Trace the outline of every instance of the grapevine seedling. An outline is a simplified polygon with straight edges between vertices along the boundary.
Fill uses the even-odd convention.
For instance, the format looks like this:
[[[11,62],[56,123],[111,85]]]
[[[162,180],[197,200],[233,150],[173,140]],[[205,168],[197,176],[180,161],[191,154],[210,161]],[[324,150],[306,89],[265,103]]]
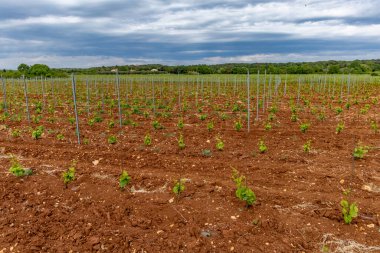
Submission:
[[[178,145],[180,149],[184,149],[186,145],[185,145],[183,136],[181,133],[178,140]]]
[[[337,127],[336,128],[336,134],[339,134],[344,128],[344,123],[338,123]]]
[[[183,119],[179,119],[178,124],[177,125],[178,129],[182,130],[184,126]]]
[[[203,121],[207,118],[207,115],[205,114],[201,114],[199,117],[200,120]]]
[[[20,136],[21,132],[20,130],[16,129],[12,130],[11,133],[12,137],[16,138]]]
[[[131,178],[128,173],[127,171],[123,170],[120,176],[119,181],[119,185],[121,190],[125,190],[124,189],[130,182]]]
[[[235,169],[233,167],[232,180],[233,180],[235,184],[237,189],[236,188],[235,194],[238,199],[246,202],[246,206],[248,207],[252,205],[256,202],[256,196],[255,194],[247,185],[245,176],[241,175],[239,175],[239,172]],[[244,186],[243,184],[244,181]]]
[[[30,169],[24,169],[23,167],[18,160],[14,155],[11,155],[11,168],[10,166],[9,172],[16,176],[16,177],[20,177],[32,175],[33,171]]]
[[[75,176],[76,168],[75,170],[76,165],[76,161],[74,160],[72,163],[72,164],[68,170],[62,173],[62,176],[65,187],[67,189],[68,184],[73,181],[75,180]]]
[[[164,128],[158,121],[154,121],[152,124],[155,130],[159,130]]]
[[[32,138],[36,140],[41,138],[42,134],[44,129],[43,126],[41,126],[37,127],[33,132],[32,130]]]
[[[261,153],[265,153],[267,151],[267,147],[262,139],[261,141],[260,139],[259,144],[259,152]]]
[[[174,194],[176,194],[177,197],[179,197],[181,193],[185,190],[185,186],[184,184],[186,180],[184,179],[180,179],[178,180],[177,180],[172,190]]]
[[[353,155],[354,157],[354,159],[363,159],[365,154],[368,153],[369,149],[369,147],[367,146],[358,146],[356,147],[355,147]]]
[[[67,120],[71,123],[69,124],[72,124],[72,126],[75,122],[75,118],[71,117]]]
[[[212,122],[208,122],[207,124],[207,128],[210,133],[212,131],[214,127],[214,123]]]
[[[304,152],[309,153],[311,149],[311,140],[308,140],[303,146],[303,148]]]
[[[335,107],[335,111],[337,115],[338,115],[343,112],[343,109],[341,107],[337,107],[336,109]]]
[[[310,126],[310,124],[306,123],[304,123],[300,125],[300,129],[302,133],[305,133],[308,129]]]
[[[378,133],[378,123],[377,125],[376,121],[372,120],[370,124],[371,125],[371,129],[373,130],[375,134]]]
[[[224,148],[224,143],[218,136],[216,139],[216,149],[220,151],[222,151]]]
[[[344,221],[347,224],[351,224],[352,220],[358,216],[359,209],[356,203],[349,203],[348,200],[344,199],[342,200],[341,200],[340,204],[342,208],[342,213]]]
[[[144,138],[144,143],[146,146],[150,146],[152,142],[150,135],[151,134],[146,134]]]
[[[268,116],[268,120],[271,121],[273,121],[275,118],[276,117],[274,113],[270,113]]]
[[[117,140],[116,136],[112,135],[108,138],[108,143],[110,144],[114,144],[118,141]]]
[[[66,138],[64,136],[62,133],[58,133],[60,134],[57,134],[56,138],[58,139],[56,140],[62,141]]]
[[[242,128],[242,124],[240,120],[236,122],[235,123],[235,129],[236,131],[240,131]]]

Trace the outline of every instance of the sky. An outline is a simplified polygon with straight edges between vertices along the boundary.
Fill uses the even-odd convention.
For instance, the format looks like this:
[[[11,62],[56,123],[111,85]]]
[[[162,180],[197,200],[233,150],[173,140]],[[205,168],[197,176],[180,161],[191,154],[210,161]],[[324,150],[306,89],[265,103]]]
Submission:
[[[65,67],[69,68],[137,64],[154,64],[179,65],[233,63],[290,62],[333,60],[380,59],[380,0],[280,0],[276,1],[216,0],[123,0],[35,0],[31,1],[19,0],[0,0],[0,69],[15,69],[21,62],[30,65],[38,63],[46,64],[51,67]]]

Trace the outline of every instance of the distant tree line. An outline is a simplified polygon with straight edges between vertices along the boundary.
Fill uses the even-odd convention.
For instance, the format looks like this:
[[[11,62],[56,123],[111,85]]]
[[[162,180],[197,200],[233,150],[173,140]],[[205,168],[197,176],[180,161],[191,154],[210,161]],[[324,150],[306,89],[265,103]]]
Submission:
[[[18,66],[17,70],[6,70],[4,69],[1,74],[1,76],[8,78],[19,78],[23,76],[28,77],[66,77],[68,76],[67,72],[59,69],[52,69],[47,66],[48,65],[42,64],[35,64],[30,66],[24,63],[22,63]]]
[[[64,69],[64,71],[85,74],[101,74],[114,73],[111,71],[117,69],[119,73],[138,74],[160,73],[183,74],[246,74],[248,68],[251,73],[257,73],[257,71],[275,74],[343,74],[367,74],[378,75],[380,71],[380,60],[356,60],[354,61],[329,61],[311,62],[289,63],[234,63],[211,65],[189,65],[171,66],[156,64],[140,65],[110,66],[106,67],[106,66],[83,69]]]
[[[162,73],[181,74],[246,74],[248,69],[253,74],[258,72],[263,73],[265,72],[275,74],[353,74],[363,74],[380,75],[380,59],[378,60],[333,61],[308,62],[290,63],[234,63],[211,65],[190,65],[170,66],[158,64],[114,66],[107,66],[87,68],[68,68],[52,69],[43,64],[35,64],[31,66],[24,64],[20,64],[17,70],[3,70],[2,77],[20,77],[23,75],[27,77],[66,77],[71,73],[92,75],[99,74],[114,74],[116,70],[121,74],[158,74]]]

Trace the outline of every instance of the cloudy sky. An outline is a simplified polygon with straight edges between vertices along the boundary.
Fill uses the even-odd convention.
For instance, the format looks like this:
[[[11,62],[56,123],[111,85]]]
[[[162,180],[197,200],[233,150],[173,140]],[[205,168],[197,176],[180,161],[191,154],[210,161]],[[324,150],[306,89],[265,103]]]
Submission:
[[[246,0],[123,0],[36,0],[32,1],[18,0],[0,0],[0,68],[16,68],[22,62],[29,64],[43,63],[53,67],[82,67],[133,64],[158,63],[173,65],[205,63],[209,64],[231,62],[277,62],[300,61],[369,59],[380,58],[380,0],[280,0],[276,1]]]

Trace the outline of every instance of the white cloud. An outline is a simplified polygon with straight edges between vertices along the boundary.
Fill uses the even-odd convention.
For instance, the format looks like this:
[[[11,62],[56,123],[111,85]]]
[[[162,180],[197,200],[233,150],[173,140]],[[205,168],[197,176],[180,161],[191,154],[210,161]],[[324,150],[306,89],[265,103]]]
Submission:
[[[380,8],[374,8],[376,4],[380,5],[380,0],[368,1],[356,0],[344,1],[340,0],[324,1],[312,1],[298,0],[260,3],[255,5],[251,4],[237,7],[222,5],[206,8],[192,8],[193,4],[187,1],[171,2],[146,0],[139,3],[152,15],[146,16],[140,16],[133,13],[134,9],[128,12],[128,3],[124,11],[116,10],[117,16],[107,17],[84,17],[72,15],[43,15],[36,17],[28,17],[17,19],[5,19],[0,24],[0,28],[7,28],[38,25],[75,25],[73,29],[111,36],[127,36],[133,34],[146,35],[147,39],[154,42],[160,41],[165,42],[171,41],[180,42],[239,41],[239,33],[273,33],[289,35],[295,38],[330,38],[338,36],[349,37],[359,37],[378,38],[380,33],[380,24],[365,25],[359,24],[347,24],[345,19],[376,17],[380,15]],[[101,4],[106,1],[59,1],[45,0],[46,3],[81,6]],[[220,37],[221,32],[226,35]],[[196,6],[201,1],[196,1]]]

